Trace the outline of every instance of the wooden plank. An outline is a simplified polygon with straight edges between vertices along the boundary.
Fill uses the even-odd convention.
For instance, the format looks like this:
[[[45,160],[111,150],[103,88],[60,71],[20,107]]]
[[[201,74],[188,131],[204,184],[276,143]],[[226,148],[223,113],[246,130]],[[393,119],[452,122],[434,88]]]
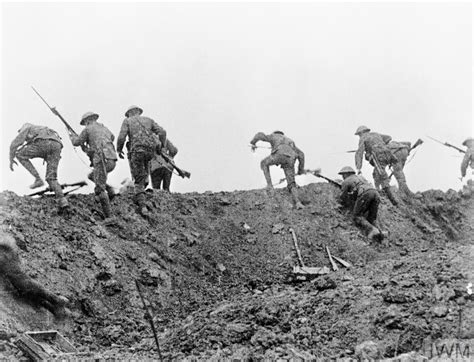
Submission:
[[[352,267],[352,264],[349,262],[348,262],[341,258],[337,257],[333,255],[333,259],[334,259],[340,263],[345,267],[348,268]]]
[[[331,264],[334,271],[338,271],[338,268],[335,262],[332,257],[332,256],[328,247],[326,245],[326,250]]]
[[[304,268],[305,267],[298,244],[295,232],[293,228],[289,228],[289,230],[292,235],[294,245],[296,250],[297,256],[301,266],[302,267]]]
[[[330,272],[329,268],[325,267],[304,267],[294,266],[293,269],[293,273],[296,274],[301,274],[320,275],[327,274]]]

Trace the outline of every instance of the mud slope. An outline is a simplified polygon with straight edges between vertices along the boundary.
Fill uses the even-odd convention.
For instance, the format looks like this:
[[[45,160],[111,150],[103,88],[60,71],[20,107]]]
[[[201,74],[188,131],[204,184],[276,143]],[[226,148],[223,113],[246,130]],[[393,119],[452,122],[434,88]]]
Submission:
[[[25,329],[58,328],[78,346],[95,351],[123,356],[152,356],[156,353],[134,284],[135,279],[140,280],[153,309],[164,355],[168,357],[202,356],[229,357],[353,356],[358,343],[370,340],[375,342],[381,356],[387,357],[421,348],[423,341],[454,337],[474,338],[472,317],[468,312],[459,324],[459,310],[472,309],[473,300],[466,292],[467,279],[472,277],[472,265],[466,258],[472,250],[473,240],[468,237],[474,208],[472,200],[460,198],[456,192],[426,191],[422,198],[395,208],[384,199],[380,212],[383,227],[390,232],[386,245],[370,244],[334,202],[338,191],[331,185],[319,183],[300,188],[306,209],[294,211],[284,190],[278,190],[272,199],[262,190],[196,194],[150,194],[149,206],[153,214],[149,221],[136,214],[131,195],[120,195],[113,202],[113,208],[119,220],[119,226],[104,228],[100,223],[100,208],[91,195],[70,195],[74,215],[67,221],[56,215],[53,198],[32,199],[5,192],[0,195],[0,218],[3,232],[13,236],[20,247],[25,269],[31,276],[51,290],[66,296],[71,302],[72,317],[62,322],[56,321],[46,310],[36,310],[17,298],[6,283],[0,285],[0,334],[13,338]],[[330,266],[324,247],[355,265],[350,269],[341,269],[310,282],[297,284],[289,282],[291,268],[297,261],[288,229],[291,225],[296,232],[307,266]],[[5,353],[18,353],[8,344]]]

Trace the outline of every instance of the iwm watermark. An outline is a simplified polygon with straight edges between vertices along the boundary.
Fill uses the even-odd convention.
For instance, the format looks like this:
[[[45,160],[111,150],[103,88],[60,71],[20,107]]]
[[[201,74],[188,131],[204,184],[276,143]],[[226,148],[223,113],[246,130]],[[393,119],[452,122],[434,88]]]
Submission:
[[[470,359],[471,356],[473,356],[472,352],[474,352],[472,344],[468,341],[462,340],[442,340],[444,341],[425,343],[423,346],[421,352],[422,354],[430,359],[435,358],[444,358],[465,359]]]

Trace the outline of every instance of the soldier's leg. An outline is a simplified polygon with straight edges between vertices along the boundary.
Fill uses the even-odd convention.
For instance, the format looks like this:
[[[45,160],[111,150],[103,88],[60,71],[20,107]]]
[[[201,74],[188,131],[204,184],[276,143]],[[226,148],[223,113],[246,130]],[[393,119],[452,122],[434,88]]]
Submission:
[[[163,189],[169,192],[170,192],[170,186],[172,175],[173,174],[171,170],[166,169],[162,172],[164,173],[163,182]]]
[[[363,229],[366,235],[370,238],[374,238],[374,236],[380,234],[379,230],[375,227],[366,219],[365,215],[368,213],[370,214],[370,207],[372,200],[372,196],[368,190],[361,195],[358,196],[354,206],[353,215],[355,224]]]
[[[151,172],[151,178],[152,188],[155,189],[159,189],[161,188],[161,184],[163,180],[163,175],[162,168],[160,167]]]
[[[153,155],[152,153],[148,154],[147,152],[134,152],[131,157],[132,175],[135,181],[135,191],[136,189],[135,201],[139,208],[139,211],[141,214],[146,216],[147,212],[145,201],[145,190],[147,179],[149,175],[149,163]]]
[[[107,174],[111,172],[115,169],[117,160],[106,159],[106,170]],[[110,185],[106,183],[106,191],[108,195],[110,201],[111,201],[115,198],[116,194],[114,188]]]
[[[397,162],[397,163],[393,165],[393,172],[398,184],[400,191],[401,191],[407,196],[412,196],[413,194],[409,188],[407,184],[405,176],[403,170],[403,163],[401,162]]]
[[[23,166],[35,179],[34,183],[29,188],[35,188],[43,186],[44,184],[38,172],[34,166],[29,159],[41,157],[42,158],[44,157],[44,153],[42,149],[38,145],[37,143],[33,143],[25,146],[17,152],[16,157]]]
[[[67,199],[65,198],[61,187],[57,180],[57,174],[59,162],[61,158],[61,152],[62,146],[59,142],[48,140],[47,143],[45,141],[45,147],[47,147],[48,153],[46,157],[46,180],[49,186],[54,192],[58,201],[60,213],[64,211],[69,205]]]
[[[377,190],[380,190],[381,186],[381,181],[377,172],[375,168],[374,167],[372,175],[374,180],[374,185]]]
[[[269,169],[269,166],[278,164],[278,163],[274,155],[270,155],[262,160],[260,165],[265,177],[267,185],[267,188],[273,188],[273,186]]]
[[[287,188],[289,191],[293,199],[294,204],[297,209],[300,209],[305,208],[299,199],[297,192],[295,178],[294,164],[295,160],[291,159],[286,162],[282,163],[283,171],[284,171],[287,182]]]

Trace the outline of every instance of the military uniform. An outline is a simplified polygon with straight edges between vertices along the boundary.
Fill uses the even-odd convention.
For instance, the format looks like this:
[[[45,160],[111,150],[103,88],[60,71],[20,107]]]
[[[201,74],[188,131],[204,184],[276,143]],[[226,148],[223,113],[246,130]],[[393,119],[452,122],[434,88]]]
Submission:
[[[474,139],[472,138],[467,138],[463,143],[463,145],[467,147],[467,149],[461,164],[461,176],[464,177],[466,176],[467,167],[469,166],[474,169]]]
[[[390,188],[390,181],[387,173],[385,169],[388,166],[396,164],[397,160],[387,145],[391,140],[390,136],[381,134],[374,132],[370,132],[369,131],[362,133],[357,133],[360,137],[358,149],[355,155],[355,164],[358,171],[362,169],[363,156],[365,152],[366,158],[374,168],[374,179],[376,183],[381,184],[382,188],[387,195],[391,202],[396,206],[397,202]]]
[[[166,131],[150,118],[138,115],[128,116],[129,112],[134,108],[130,107],[126,114],[127,118],[123,121],[117,141],[117,152],[121,155],[127,136],[129,140],[129,157],[132,176],[135,182],[136,198],[136,202],[140,208],[141,212],[145,211],[145,197],[144,193],[149,173],[149,164],[160,144],[166,144]]]
[[[277,131],[269,135],[266,135],[261,132],[257,133],[250,142],[253,147],[259,141],[269,142],[271,145],[271,154],[261,161],[261,168],[264,174],[268,188],[273,188],[272,182],[269,169],[269,166],[274,165],[280,165],[283,169],[287,182],[287,188],[291,194],[296,205],[299,208],[303,206],[299,200],[296,189],[295,174],[295,163],[297,159],[299,161],[298,174],[302,174],[304,170],[305,157],[303,152],[299,149],[291,139],[285,136],[282,132]]]
[[[36,304],[44,307],[57,316],[61,316],[64,311],[65,300],[46,290],[40,285],[32,280],[20,267],[20,259],[16,250],[16,249],[12,243],[2,241],[0,244],[0,275],[11,283],[13,287],[17,290],[18,294],[24,298]]]
[[[156,154],[155,153],[155,157],[151,160],[150,165],[150,171],[152,187],[155,189],[160,189],[162,185],[162,188],[167,191],[170,191],[170,184],[173,173],[170,164],[169,166],[160,155]],[[169,155],[173,159],[179,151],[173,143],[168,139],[167,139],[164,147],[162,147],[162,151]]]
[[[361,176],[353,174],[344,179],[341,185],[341,190],[342,192],[340,198],[342,204],[347,207],[352,208],[353,216],[355,224],[362,228],[368,235],[380,235],[380,232],[377,227],[376,223],[379,203],[380,203],[380,198],[378,192]]]
[[[86,126],[79,136],[73,134],[69,135],[74,146],[87,145],[89,150],[88,154],[92,162],[93,170],[88,176],[95,184],[95,194],[99,197],[105,218],[109,218],[111,214],[109,195],[112,196],[113,192],[113,188],[107,184],[107,176],[116,166],[117,157],[113,143],[114,136],[109,129],[102,124],[95,121],[99,116],[93,113],[86,113],[83,117],[82,124],[91,118],[95,120],[86,125]]]
[[[405,175],[403,170],[411,149],[411,142],[401,142],[391,141],[387,144],[389,148],[392,153],[397,161],[392,164],[393,172],[398,184],[399,188],[405,195],[409,196],[413,196],[413,194],[409,188],[407,184]]]
[[[59,135],[53,130],[47,127],[34,125],[27,123],[20,129],[18,136],[12,142],[10,146],[10,161],[13,162],[15,156],[19,161],[30,173],[35,179],[35,183],[30,187],[34,188],[42,186],[43,182],[38,172],[29,159],[38,158],[43,158],[46,162],[46,180],[51,190],[53,190],[57,198],[60,210],[64,209],[68,206],[68,202],[64,196],[63,192],[60,185],[57,180],[57,174],[59,162],[61,158],[61,151],[63,146]],[[19,150],[18,148],[24,144]]]

